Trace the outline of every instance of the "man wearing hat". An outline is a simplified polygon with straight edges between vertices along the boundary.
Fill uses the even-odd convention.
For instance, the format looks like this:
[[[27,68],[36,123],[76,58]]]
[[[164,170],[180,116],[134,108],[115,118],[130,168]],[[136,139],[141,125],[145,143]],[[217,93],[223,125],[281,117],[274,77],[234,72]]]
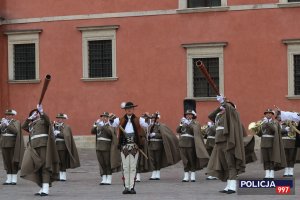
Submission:
[[[75,142],[74,141],[71,128],[68,124],[65,123],[65,120],[69,118],[68,117],[67,115],[63,113],[59,113],[56,117],[57,121],[53,123],[53,132],[55,136],[56,145],[57,151],[58,149],[59,161],[60,159],[59,165],[60,169],[59,176],[60,181],[66,181],[66,170],[70,168],[73,169],[79,167],[80,167],[80,163],[78,153]]]
[[[149,128],[150,132],[148,138],[149,143],[148,145],[150,157],[151,165],[153,170],[150,180],[160,180],[160,169],[173,165],[180,161],[180,154],[179,149],[178,140],[176,136],[172,131],[172,130],[162,123],[160,123],[160,118],[161,118],[160,114],[156,111],[151,117],[153,121]]]
[[[120,120],[119,140],[119,144],[121,149],[121,154],[123,170],[124,185],[125,189],[124,188],[123,194],[136,194],[134,187],[135,186],[136,170],[139,154],[140,149],[143,149],[143,145],[145,144],[144,136],[145,137],[143,130],[140,124],[139,118],[134,114],[134,108],[138,105],[135,105],[131,102],[123,102],[120,107],[125,110],[125,114]]]
[[[0,126],[1,134],[0,147],[1,145],[3,159],[4,167],[7,173],[7,180],[2,184],[5,185],[16,185],[17,183],[17,175],[18,171],[21,167],[24,151],[24,142],[21,127],[20,121],[14,119],[14,116],[18,113],[14,110],[8,109],[5,113],[5,117],[1,119]]]
[[[212,152],[207,168],[207,174],[211,176],[216,177],[222,181],[227,182],[226,188],[220,191],[222,193],[231,194],[236,192],[237,175],[245,172],[245,167],[246,163],[243,136],[247,134],[245,132],[235,105],[231,102],[225,100],[225,98],[221,96],[217,96],[217,100],[221,103],[221,107],[219,107],[213,112],[208,116],[210,120],[215,122],[216,129],[215,140],[215,145]]]
[[[262,138],[261,139],[261,147],[262,159],[264,167],[265,173],[265,178],[269,179],[273,179],[274,177],[274,171],[276,171],[282,169],[287,166],[286,165],[286,160],[284,150],[284,148],[281,136],[281,129],[280,125],[277,120],[274,120],[274,111],[271,109],[267,109],[264,113],[265,116],[262,121],[261,128],[257,135]]]
[[[203,169],[207,165],[209,158],[208,152],[207,152],[201,132],[201,128],[200,124],[196,120],[196,114],[194,110],[187,109],[185,113],[185,117],[181,119],[181,122],[179,126],[176,131],[179,133],[179,146],[180,154],[184,167],[184,177],[182,182],[189,182],[189,180],[194,183],[196,179],[195,175],[195,171]],[[190,176],[188,175],[190,171]]]
[[[22,127],[25,131],[29,132],[29,142],[24,154],[24,156],[21,168],[21,178],[23,178],[35,182],[41,189],[34,195],[41,196],[48,196],[49,192],[49,185],[54,181],[58,180],[59,170],[59,158],[55,143],[55,139],[51,125],[50,119],[43,111],[42,105],[38,105],[37,108],[31,111],[28,118],[27,118]]]
[[[118,149],[118,142],[117,138],[116,129],[111,125],[109,121],[109,117],[110,117],[108,112],[105,112],[99,116],[102,118],[96,122],[91,132],[96,135],[96,150],[97,158],[99,163],[100,173],[102,180],[99,185],[111,185],[112,179],[112,173],[115,172],[120,171],[120,153]]]

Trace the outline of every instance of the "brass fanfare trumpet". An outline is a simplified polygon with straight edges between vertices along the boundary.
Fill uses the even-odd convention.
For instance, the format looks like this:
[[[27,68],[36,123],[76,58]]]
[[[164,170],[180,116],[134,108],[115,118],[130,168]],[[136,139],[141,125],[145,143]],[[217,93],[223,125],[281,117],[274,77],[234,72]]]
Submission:
[[[261,129],[262,125],[264,122],[263,120],[260,120],[256,122],[251,122],[248,126],[248,130],[254,135],[258,134]]]

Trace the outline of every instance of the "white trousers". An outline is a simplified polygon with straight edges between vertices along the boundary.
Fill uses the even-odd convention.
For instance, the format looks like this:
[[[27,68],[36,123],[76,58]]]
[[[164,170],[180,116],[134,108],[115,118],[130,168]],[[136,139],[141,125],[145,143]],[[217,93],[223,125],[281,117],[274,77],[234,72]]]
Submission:
[[[128,188],[130,191],[133,187],[134,188],[135,179],[136,175],[136,167],[139,155],[139,152],[138,152],[133,156],[130,152],[126,157],[123,152],[122,150],[121,155],[123,170],[124,180],[125,188]]]

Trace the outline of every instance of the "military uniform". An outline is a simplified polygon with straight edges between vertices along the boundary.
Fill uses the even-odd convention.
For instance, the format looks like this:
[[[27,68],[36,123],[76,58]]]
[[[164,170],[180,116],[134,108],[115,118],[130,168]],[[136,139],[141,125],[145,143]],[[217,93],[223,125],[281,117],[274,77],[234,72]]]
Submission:
[[[222,190],[219,192],[230,194],[235,193],[236,189],[236,183],[237,175],[243,173],[245,170],[245,153],[243,141],[243,128],[239,118],[239,115],[232,103],[228,103],[223,100],[222,103],[223,106],[218,108],[213,112],[209,116],[210,120],[215,121],[216,130],[215,141],[215,145],[212,152],[208,165],[207,170],[207,174],[218,178],[223,181],[227,181],[227,184],[224,190]]]
[[[282,169],[285,165],[286,167],[286,161],[284,153],[284,149],[281,136],[280,133],[280,127],[279,123],[271,118],[269,118],[269,119],[265,117],[262,123],[261,128],[257,135],[262,138],[261,139],[261,149],[262,159],[264,167],[265,173],[265,178],[274,178],[274,171],[275,171]],[[274,112],[271,109],[267,109],[264,114],[270,113],[274,116]]]
[[[19,121],[14,119],[9,119],[3,118],[0,124],[1,135],[0,146],[2,150],[2,152],[4,167],[6,171],[7,175],[7,179],[3,185],[16,185],[17,181],[17,174],[21,166],[22,161],[24,152],[24,144],[23,137],[21,129],[21,126]],[[5,115],[9,115],[11,116],[16,115],[16,111],[12,110],[6,110]]]
[[[150,130],[148,142],[148,146],[151,164],[152,174],[150,180],[160,180],[160,172],[161,168],[162,168],[175,164],[180,161],[179,143],[177,138],[175,135],[166,125],[159,122],[153,122],[149,128]],[[160,118],[160,115],[157,113],[153,115],[153,118]]]
[[[66,170],[70,168],[74,169],[80,166],[80,163],[77,149],[75,144],[70,126],[66,124],[63,122],[54,122],[53,127],[54,134],[55,136],[56,148],[58,152],[59,158],[59,165],[60,169],[59,176],[60,181],[66,181]],[[68,118],[66,114],[60,113],[55,117],[58,119],[66,119]]]
[[[111,184],[112,176],[111,155],[112,144],[114,132],[114,127],[110,126],[109,122],[105,122],[101,121],[103,122],[96,124],[93,128],[91,133],[96,134],[96,153],[100,168],[100,172],[102,179],[101,185],[109,185]],[[105,112],[99,116],[103,117],[104,116],[109,117],[109,113]]]
[[[195,183],[195,171],[201,169],[206,166],[209,159],[209,156],[205,147],[204,141],[200,131],[201,131],[201,127],[199,123],[194,119],[188,120],[184,118],[185,121],[175,130],[179,133],[179,146],[180,154],[184,167],[184,175],[183,182],[189,182],[189,171],[190,173],[190,180]],[[192,114],[195,118],[195,113],[191,110],[187,110],[185,115]]]
[[[38,184],[41,188],[39,192],[35,195],[47,196],[49,192],[49,184],[53,181],[58,180],[59,163],[59,159],[56,147],[55,142],[54,136],[49,118],[45,113],[43,113],[41,108],[38,109],[41,111],[35,110],[31,111],[30,116],[24,123],[22,127],[24,130],[30,133],[29,138],[29,145],[25,152],[23,161],[21,169],[21,177],[25,179],[30,180]],[[38,113],[40,117],[37,117]]]

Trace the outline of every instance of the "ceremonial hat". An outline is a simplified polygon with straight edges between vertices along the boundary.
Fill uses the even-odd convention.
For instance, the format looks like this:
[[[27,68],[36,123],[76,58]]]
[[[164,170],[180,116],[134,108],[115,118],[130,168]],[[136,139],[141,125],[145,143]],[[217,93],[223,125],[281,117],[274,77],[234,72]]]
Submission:
[[[121,108],[123,109],[134,108],[132,107],[137,107],[137,105],[135,105],[131,102],[122,102],[121,104]]]
[[[107,112],[102,112],[104,113],[99,116],[101,117],[106,116],[104,117],[109,117],[109,113]]]
[[[15,110],[11,109],[7,109],[5,112],[5,115],[17,115],[17,112]]]
[[[275,115],[275,112],[271,109],[267,109],[264,113],[264,115],[268,113],[270,113],[274,115]]]
[[[62,113],[58,113],[56,117],[56,118],[67,119],[68,119],[68,118],[67,114]]]

